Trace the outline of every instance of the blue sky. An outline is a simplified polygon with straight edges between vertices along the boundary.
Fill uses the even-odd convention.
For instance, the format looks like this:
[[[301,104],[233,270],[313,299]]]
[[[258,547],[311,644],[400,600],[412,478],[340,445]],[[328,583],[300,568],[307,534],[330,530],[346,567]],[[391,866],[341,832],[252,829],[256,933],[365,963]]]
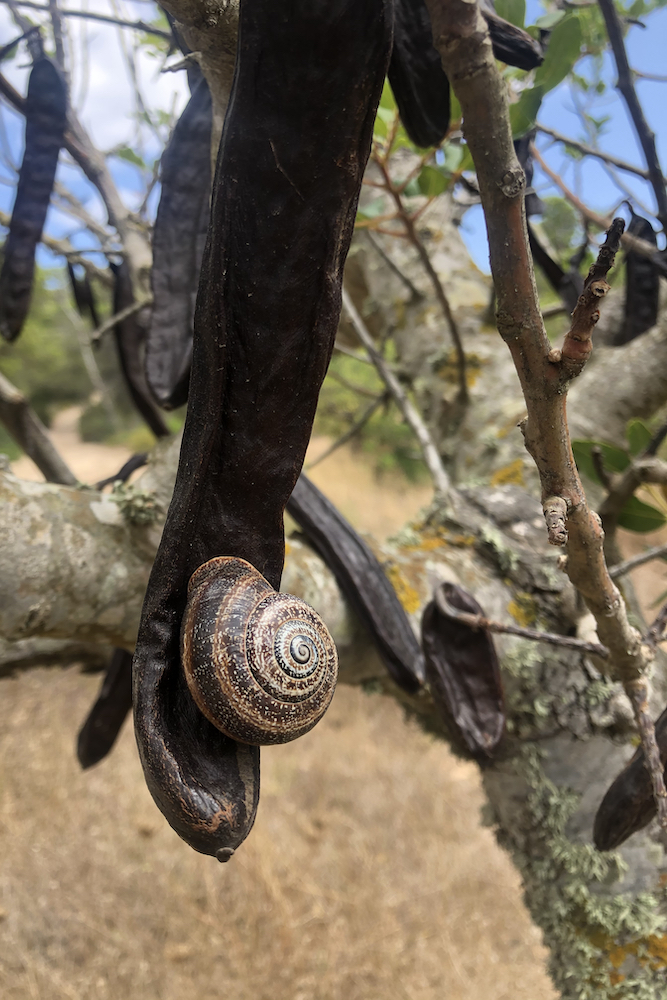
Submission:
[[[148,159],[157,153],[158,143],[146,127],[136,128],[134,101],[119,40],[119,28],[68,18],[73,54],[73,101],[99,148],[107,150],[124,142],[134,147],[138,138]],[[588,158],[578,163],[566,156],[562,147],[541,136],[537,141],[551,167],[592,208],[606,214],[624,197],[600,164]],[[644,159],[622,99],[614,88],[615,70],[609,56],[604,65],[604,77],[610,88],[592,109],[595,116],[611,116],[600,141],[600,147],[642,167]],[[626,39],[631,65],[646,72],[667,74],[667,8],[648,16],[645,29],[632,26]],[[138,57],[138,73],[148,106],[178,112],[188,97],[185,73],[160,73],[160,63],[143,53]],[[23,120],[3,106],[4,135],[0,129],[0,208],[9,212],[13,201],[15,176],[6,159],[18,162],[23,139]],[[567,83],[548,93],[540,113],[541,122],[573,138],[587,139],[575,106],[575,99]],[[638,80],[637,89],[647,117],[658,137],[658,150],[663,164],[667,164],[667,130],[664,126],[667,84]],[[473,208],[465,215],[461,232],[477,264],[488,272],[488,252],[481,208]],[[88,210],[102,220],[105,215],[98,196],[79,171],[62,156],[58,174],[84,201]],[[143,195],[140,175],[132,165],[114,157],[109,163],[122,195],[134,207]],[[52,207],[46,229],[53,235],[69,234],[76,246],[90,246],[90,236],[78,232],[72,219]],[[21,93],[25,93],[29,61],[22,50],[19,59],[3,65],[3,70]],[[153,17],[153,4],[135,0],[119,0],[118,8],[123,18]],[[623,182],[641,203],[653,208],[654,200],[649,186],[641,179],[622,173]],[[10,40],[17,32],[7,8],[0,6],[0,43]],[[543,195],[559,193],[537,168],[533,183]],[[533,22],[545,10],[538,0],[528,0],[527,24]],[[110,14],[111,7],[107,0],[88,0],[88,9]],[[40,262],[53,264],[53,256],[41,250]],[[83,6],[75,0],[65,0],[65,5],[79,10]],[[586,75],[588,59],[578,64],[578,71]],[[82,57],[85,41],[88,47],[87,63]],[[129,42],[132,33],[123,33]]]

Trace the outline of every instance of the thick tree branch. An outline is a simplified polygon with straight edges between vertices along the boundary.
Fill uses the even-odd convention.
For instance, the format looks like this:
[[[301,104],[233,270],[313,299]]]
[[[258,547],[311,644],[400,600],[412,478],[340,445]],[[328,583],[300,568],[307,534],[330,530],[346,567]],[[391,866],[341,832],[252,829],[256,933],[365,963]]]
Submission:
[[[551,349],[542,320],[528,243],[524,205],[525,177],[514,152],[505,85],[497,70],[488,34],[477,7],[462,0],[427,0],[435,44],[441,55],[443,66],[462,108],[465,136],[476,168],[489,239],[491,267],[498,301],[498,327],[513,356],[529,414],[524,426],[525,443],[539,470],[543,501],[561,500],[565,508],[564,527],[567,534],[567,573],[595,617],[600,641],[610,650],[609,675],[622,681],[632,700],[647,759],[654,762],[658,753],[653,731],[645,726],[646,673],[653,657],[637,630],[630,625],[623,599],[609,575],[603,554],[603,535],[598,516],[590,509],[573,458],[567,426],[562,368],[550,360]],[[661,766],[651,774],[661,824],[667,825],[667,796]]]

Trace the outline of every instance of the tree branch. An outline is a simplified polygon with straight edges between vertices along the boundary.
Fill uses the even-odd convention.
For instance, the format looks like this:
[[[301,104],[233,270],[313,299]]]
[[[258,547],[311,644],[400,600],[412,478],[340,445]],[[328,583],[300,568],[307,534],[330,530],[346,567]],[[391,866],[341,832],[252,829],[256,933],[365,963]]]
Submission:
[[[610,577],[615,580],[620,578],[637,568],[653,560],[667,556],[667,545],[663,544],[648,549],[644,552],[621,562],[610,568]]]
[[[599,639],[610,650],[609,676],[622,682],[632,700],[647,759],[655,764],[659,756],[652,727],[646,727],[645,700],[648,689],[646,674],[654,654],[642,644],[639,632],[630,625],[621,595],[609,575],[603,554],[603,534],[598,517],[589,507],[572,454],[565,412],[565,392],[560,365],[550,362],[551,349],[542,320],[528,243],[524,204],[525,177],[514,152],[505,85],[497,70],[487,30],[477,7],[462,0],[427,0],[435,44],[441,55],[443,67],[463,110],[464,132],[476,168],[489,239],[491,267],[498,300],[498,328],[513,357],[529,413],[523,429],[527,448],[536,464],[540,478],[543,502],[561,501],[568,554],[566,572],[595,617]],[[661,825],[667,825],[667,795],[661,766],[653,767],[651,776]]]
[[[107,332],[111,331],[115,326],[124,320],[138,312],[145,307],[151,305],[153,300],[151,296],[144,299],[136,300],[117,313],[109,317],[94,331],[90,334],[90,340],[92,344],[97,344]]]
[[[605,23],[615,60],[618,74],[617,88],[621,93],[626,103],[646,159],[649,177],[656,199],[658,217],[664,230],[667,230],[667,193],[655,143],[655,137],[646,120],[635,90],[625,48],[623,37],[623,26],[612,0],[598,0]]]
[[[396,376],[376,349],[371,336],[346,289],[343,287],[342,295],[343,305],[358,336],[377,370],[400,409],[406,421],[413,431],[420,445],[426,463],[434,483],[436,494],[444,497],[449,493],[450,487],[449,479],[430,433],[416,409],[410,401]]]
[[[60,17],[71,17],[111,24],[139,31],[160,37],[172,43],[174,38],[171,33],[155,27],[141,20],[135,21],[130,21],[110,16],[84,11],[77,11],[64,8],[59,8]],[[11,0],[18,6],[51,14],[52,1],[48,6],[36,3],[31,0]],[[9,0],[0,0],[4,5],[11,5]]]
[[[48,482],[72,486],[78,482],[76,478],[54,447],[43,424],[21,392],[7,379],[0,372],[0,419],[17,443],[35,463]]]
[[[536,127],[538,131],[549,136],[558,142],[571,147],[584,154],[601,160],[623,171],[632,173],[649,181],[649,174],[647,170],[630,164],[612,155],[589,146],[584,143],[565,136],[555,130],[536,123]]]

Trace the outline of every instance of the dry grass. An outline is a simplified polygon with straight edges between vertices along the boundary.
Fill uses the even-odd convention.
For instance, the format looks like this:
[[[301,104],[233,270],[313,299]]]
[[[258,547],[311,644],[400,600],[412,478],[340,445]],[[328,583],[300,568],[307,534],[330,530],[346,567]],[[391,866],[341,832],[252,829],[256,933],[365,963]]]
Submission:
[[[482,796],[475,767],[455,760],[445,748],[406,722],[393,702],[350,689],[339,690],[327,718],[298,743],[264,752],[262,801],[254,832],[226,867],[192,852],[167,828],[145,789],[130,726],[111,757],[90,773],[79,771],[73,750],[76,731],[99,682],[73,668],[63,672],[40,670],[3,682],[0,741],[0,996],[5,1000],[194,1000],[270,1000],[547,1000],[555,996],[544,973],[544,952],[521,902],[518,876],[479,819]]]

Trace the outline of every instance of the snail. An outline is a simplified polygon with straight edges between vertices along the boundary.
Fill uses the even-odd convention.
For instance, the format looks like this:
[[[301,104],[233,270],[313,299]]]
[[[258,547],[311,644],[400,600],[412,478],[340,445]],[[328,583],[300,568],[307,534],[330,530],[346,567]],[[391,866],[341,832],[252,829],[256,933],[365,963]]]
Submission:
[[[211,559],[194,572],[188,586],[188,597],[181,630],[181,661],[190,693],[203,715],[225,735],[245,744],[264,745],[288,742],[308,732],[322,717],[333,697],[337,675],[337,655],[335,645],[324,623],[309,605],[292,595],[277,593],[257,570],[244,559],[226,556]]]

